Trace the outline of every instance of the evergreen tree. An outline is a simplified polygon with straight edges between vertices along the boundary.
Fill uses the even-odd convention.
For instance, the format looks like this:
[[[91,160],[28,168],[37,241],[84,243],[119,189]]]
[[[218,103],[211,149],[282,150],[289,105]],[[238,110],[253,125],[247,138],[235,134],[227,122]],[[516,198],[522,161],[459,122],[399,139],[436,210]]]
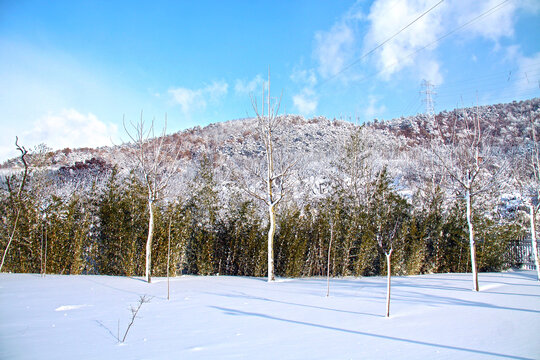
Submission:
[[[124,181],[119,178],[117,169],[113,169],[99,202],[99,216],[100,220],[97,267],[99,273],[113,275],[125,275],[130,276],[143,274],[144,235],[147,222],[145,209],[147,205],[142,184],[132,175]]]

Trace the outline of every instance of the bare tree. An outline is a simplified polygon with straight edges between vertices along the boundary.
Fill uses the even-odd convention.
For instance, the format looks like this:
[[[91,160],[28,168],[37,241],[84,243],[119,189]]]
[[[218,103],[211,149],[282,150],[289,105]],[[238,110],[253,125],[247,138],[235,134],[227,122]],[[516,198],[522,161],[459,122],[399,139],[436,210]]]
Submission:
[[[392,268],[391,265],[392,255],[394,251],[394,242],[397,237],[405,215],[402,208],[406,202],[396,194],[390,187],[390,183],[384,168],[376,181],[376,188],[373,196],[370,202],[372,220],[377,244],[385,255],[387,266],[387,286],[386,309],[385,316],[390,317],[391,281]]]
[[[264,84],[262,91],[261,109],[255,96],[251,95],[252,106],[257,118],[257,126],[258,136],[264,148],[264,158],[261,162],[248,167],[244,165],[244,170],[250,173],[249,175],[258,179],[258,184],[254,187],[250,187],[247,180],[238,180],[243,190],[266,205],[269,219],[268,238],[268,282],[275,281],[274,260],[274,238],[276,231],[276,208],[289,190],[292,170],[297,163],[280,148],[284,145],[278,141],[285,125],[286,117],[278,115],[281,99],[272,101],[270,94],[270,73],[269,71],[266,95]],[[265,101],[267,107],[265,112]]]
[[[137,306],[131,306],[130,309],[132,315],[129,323],[124,333],[122,340],[121,341],[119,336],[117,336],[117,340],[121,343],[124,343],[129,332],[134,323],[138,313],[141,308],[143,304],[148,303],[150,302],[152,298],[146,295],[141,295],[139,299]]]
[[[386,258],[387,268],[387,287],[386,308],[385,317],[389,317],[390,313],[391,288],[391,258],[393,251],[393,242],[398,224],[397,223],[392,233],[388,239],[384,239],[379,232],[377,235],[377,243],[384,253]]]
[[[22,209],[21,198],[28,176],[29,168],[26,158],[28,151],[25,147],[18,144],[18,137],[16,137],[15,145],[17,149],[21,152],[20,158],[24,168],[21,181],[17,190],[14,197],[13,195],[13,191],[11,188],[9,176],[6,180],[9,189],[12,207],[15,211],[15,218],[12,230],[9,236],[8,241],[3,253],[2,259],[0,265],[0,273],[2,269],[10,246],[13,240],[14,239]]]
[[[373,179],[374,172],[372,155],[365,130],[364,126],[362,126],[353,132],[343,148],[343,154],[337,165],[341,176],[334,179],[342,191],[350,196],[353,201],[355,206],[360,207],[366,203],[369,199],[369,186]]]
[[[529,206],[530,212],[530,219],[531,237],[534,259],[537,272],[537,280],[540,281],[540,263],[538,253],[538,247],[536,235],[536,220],[540,206],[540,147],[536,135],[535,121],[531,118],[531,127],[533,143],[530,159],[531,159],[531,166],[533,175],[532,178],[532,186]]]
[[[513,170],[511,175],[515,178],[519,189],[524,200],[525,206],[519,209],[528,213],[532,247],[534,260],[537,271],[537,280],[540,281],[540,265],[538,253],[537,230],[536,224],[539,210],[540,210],[540,146],[538,142],[536,131],[536,119],[531,116],[530,120],[532,145],[526,144],[526,150],[527,156],[517,158],[516,169]]]
[[[162,198],[172,176],[177,173],[180,164],[178,160],[180,148],[174,143],[166,141],[166,136],[167,118],[165,118],[165,125],[159,137],[156,137],[154,131],[154,119],[148,127],[144,122],[142,112],[140,119],[137,123],[130,122],[127,126],[124,118],[123,124],[125,131],[133,143],[132,155],[136,162],[136,167],[140,173],[147,189],[148,201],[149,222],[148,227],[148,235],[146,244],[145,277],[147,282],[151,283],[151,256],[154,227],[154,207]]]
[[[453,126],[445,128],[442,124],[436,124],[439,131],[439,139],[432,141],[432,151],[435,161],[446,175],[446,185],[466,202],[466,213],[474,291],[479,291],[474,221],[473,220],[475,199],[486,194],[501,184],[500,175],[506,166],[498,157],[491,137],[487,130],[487,124],[483,124],[477,112],[473,116],[463,111],[460,122],[456,116]]]
[[[337,191],[342,195],[342,199],[346,202],[348,207],[353,207],[355,214],[360,214],[362,209],[371,201],[372,194],[371,187],[373,184],[375,174],[374,167],[374,158],[371,150],[373,145],[368,139],[368,134],[365,127],[361,126],[360,128],[354,130],[344,144],[335,165],[338,171],[336,175],[332,176]],[[354,239],[348,236],[343,245],[342,257],[343,270],[346,275],[348,271],[347,268],[351,258],[354,245]]]

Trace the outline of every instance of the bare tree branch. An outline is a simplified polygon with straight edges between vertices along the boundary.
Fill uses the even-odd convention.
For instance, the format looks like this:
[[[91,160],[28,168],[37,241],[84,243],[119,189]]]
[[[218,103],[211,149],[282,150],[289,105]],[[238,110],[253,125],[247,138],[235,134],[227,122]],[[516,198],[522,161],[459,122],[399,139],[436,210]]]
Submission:
[[[22,207],[21,200],[22,193],[27,180],[28,172],[28,164],[25,157],[28,155],[28,151],[25,147],[21,147],[18,143],[18,137],[16,137],[15,146],[21,153],[20,157],[24,167],[22,179],[16,195],[16,202],[12,201],[13,205],[16,209],[16,215],[12,230],[2,256],[2,259],[0,265],[0,273],[2,269],[10,246],[14,238],[16,231]],[[8,184],[9,187],[9,181]]]

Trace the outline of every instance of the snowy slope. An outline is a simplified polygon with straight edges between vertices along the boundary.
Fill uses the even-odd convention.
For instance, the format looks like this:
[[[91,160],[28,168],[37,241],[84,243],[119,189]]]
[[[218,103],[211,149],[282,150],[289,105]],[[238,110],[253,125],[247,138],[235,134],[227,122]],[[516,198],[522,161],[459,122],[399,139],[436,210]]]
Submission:
[[[167,284],[165,279],[156,278],[153,284],[147,284],[138,278],[95,276],[49,276],[42,278],[38,275],[0,274],[0,359],[327,359],[405,358],[444,359],[540,358],[540,285],[531,271],[480,274],[481,293],[472,292],[470,274],[444,274],[393,278],[391,319],[384,318],[386,283],[382,277],[335,279],[331,281],[331,296],[326,299],[326,280],[314,278],[283,280],[268,285],[264,279],[239,277],[180,277],[171,279],[171,301],[166,301]],[[151,302],[143,305],[124,345],[116,341],[119,320],[121,338],[132,314],[129,309],[144,294],[152,296]]]

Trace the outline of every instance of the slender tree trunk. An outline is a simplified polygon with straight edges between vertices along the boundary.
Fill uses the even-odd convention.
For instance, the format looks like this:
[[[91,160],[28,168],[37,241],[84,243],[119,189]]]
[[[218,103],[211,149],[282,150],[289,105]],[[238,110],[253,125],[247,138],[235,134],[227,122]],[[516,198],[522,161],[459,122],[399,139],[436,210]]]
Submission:
[[[48,239],[47,226],[45,229],[45,246],[44,263],[43,272],[43,276],[44,278],[46,274],[47,260],[47,253],[48,243]]]
[[[389,317],[390,315],[390,309],[391,289],[391,257],[393,249],[389,249],[391,250],[387,253],[385,253],[387,264],[387,288],[386,309],[386,315],[384,316]]]
[[[18,221],[20,214],[20,207],[17,211],[16,217],[11,235],[9,238],[8,242],[4,251],[0,265],[0,272],[2,270],[6,256],[8,252],[10,245],[14,237],[18,222]]]
[[[467,214],[467,219],[469,234],[469,240],[471,260],[471,264],[473,280],[473,291],[479,291],[478,278],[476,255],[475,243],[474,234],[474,229],[472,219],[472,206],[471,193],[469,188],[466,192]]]
[[[153,202],[152,200],[149,200],[149,223],[148,236],[146,246],[146,264],[145,275],[147,283],[151,283],[151,256],[152,244],[154,225]]]
[[[538,247],[536,235],[536,215],[535,206],[532,204],[530,204],[530,219],[531,237],[533,253],[536,268],[537,272],[537,280],[540,281],[540,264],[538,254]]]
[[[44,235],[43,224],[41,227],[42,231],[41,232],[40,254],[40,274],[42,277],[44,276],[43,271],[43,257],[44,247],[43,249],[44,241]]]
[[[171,231],[171,227],[172,217],[169,221],[168,236],[168,243],[167,262],[167,300],[170,300],[170,285],[169,275],[170,255],[170,249]]]
[[[329,295],[330,283],[330,261],[331,253],[333,238],[333,222],[331,222],[330,225],[330,239],[328,251],[327,270],[327,292],[326,297],[330,296]]]
[[[274,267],[274,260],[273,245],[276,226],[275,207],[274,205],[269,205],[269,216],[270,222],[268,234],[268,282],[271,282],[275,280]]]

